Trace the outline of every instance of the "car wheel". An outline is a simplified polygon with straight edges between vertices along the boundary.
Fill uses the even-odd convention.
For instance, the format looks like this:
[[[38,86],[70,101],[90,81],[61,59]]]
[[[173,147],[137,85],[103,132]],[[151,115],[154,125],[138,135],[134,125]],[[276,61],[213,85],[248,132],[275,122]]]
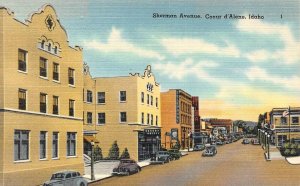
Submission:
[[[82,182],[78,185],[81,186],[85,186],[85,184],[86,183]]]

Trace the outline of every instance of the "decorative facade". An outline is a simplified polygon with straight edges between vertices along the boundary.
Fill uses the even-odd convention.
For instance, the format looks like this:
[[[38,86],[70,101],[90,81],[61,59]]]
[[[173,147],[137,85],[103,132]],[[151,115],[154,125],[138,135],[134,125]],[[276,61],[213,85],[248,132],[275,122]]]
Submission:
[[[69,46],[67,34],[58,19],[54,8],[50,5],[45,5],[39,11],[34,13],[24,22],[15,19],[13,12],[6,8],[0,8],[0,27],[1,31],[0,42],[0,144],[0,183],[4,185],[38,185],[49,179],[52,173],[60,170],[71,169],[83,173],[82,140],[83,136],[82,115],[83,106],[82,93],[83,86],[82,71],[82,48]],[[36,179],[28,179],[34,175]]]

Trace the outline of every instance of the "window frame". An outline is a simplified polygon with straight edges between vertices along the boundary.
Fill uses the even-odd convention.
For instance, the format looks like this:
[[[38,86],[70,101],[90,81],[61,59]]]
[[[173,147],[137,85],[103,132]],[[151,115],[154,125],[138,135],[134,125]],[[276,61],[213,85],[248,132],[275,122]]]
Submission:
[[[72,86],[75,86],[75,70],[74,69],[69,67],[68,70],[68,84]]]
[[[60,82],[60,67],[59,63],[53,62],[53,71],[52,75],[53,81]],[[57,80],[56,78],[57,75]],[[56,71],[57,69],[57,73]],[[55,68],[56,67],[58,68]]]
[[[59,132],[52,132],[52,159],[58,159],[59,157]],[[54,141],[56,145],[56,154],[54,154],[54,149],[55,145],[54,147]],[[57,135],[57,139],[54,139],[54,135]],[[57,156],[54,156],[55,155]]]
[[[47,94],[45,93],[40,93],[40,113],[47,113]],[[43,95],[45,99],[45,101],[43,104],[42,100],[43,102],[42,97]]]
[[[75,117],[75,100],[69,99],[69,116],[71,117]]]
[[[28,51],[24,50],[19,48],[18,51],[18,71],[27,73],[27,67],[28,55]],[[20,58],[20,53],[21,51],[24,55],[24,59],[25,58],[23,62]],[[20,66],[24,65],[24,69]]]
[[[144,124],[144,112],[142,112],[141,115],[141,124]]]
[[[53,95],[53,103],[52,110],[52,114],[57,115],[59,115],[59,96],[57,96]],[[55,101],[57,98],[57,105],[55,105],[56,101]],[[54,111],[56,111],[55,108],[56,106],[57,108],[57,112]]]
[[[144,92],[141,92],[141,103],[144,103],[145,100],[144,99],[145,95]]]
[[[106,123],[106,116],[105,112],[101,112],[97,114],[97,124],[100,125],[105,125]]]
[[[14,162],[30,161],[30,130],[19,130],[15,129],[14,132]],[[26,151],[26,158],[22,158],[21,155],[22,157],[21,153],[24,147],[21,145],[25,145],[23,144],[27,144]],[[16,160],[16,150],[15,152],[16,147],[16,143],[17,141],[19,145],[18,147],[17,156],[18,156]],[[27,133],[27,139],[23,139],[22,137],[23,133]],[[19,133],[19,137],[17,140],[16,137],[16,133]],[[25,143],[23,142],[24,140],[25,142]]]
[[[75,132],[67,132],[67,157],[75,157],[77,154],[77,142],[76,144],[77,137],[77,133]],[[74,143],[73,146],[74,144],[74,154],[71,153],[71,147],[72,149],[71,144]],[[74,140],[72,137],[71,139],[72,135],[74,135]]]
[[[119,101],[122,102],[126,102],[127,100],[127,95],[126,91],[122,90],[124,91],[120,91],[119,94]],[[123,95],[121,94],[124,93]]]
[[[120,112],[120,116],[119,115],[120,123],[126,123],[127,122],[127,112]],[[125,118],[124,118],[125,115]],[[125,120],[124,120],[125,119]]]
[[[93,113],[91,112],[87,112],[87,124],[92,124],[93,122]]]
[[[47,159],[47,131],[40,131],[40,139],[39,150],[40,148],[39,159],[42,160]],[[41,150],[42,140],[43,142],[44,147],[43,152],[44,150],[43,154],[44,153],[43,155],[45,156],[41,157],[41,152],[42,148]],[[44,134],[44,139],[41,139],[41,135]]]
[[[92,103],[93,101],[93,92],[89,90],[87,90],[86,95],[87,95],[86,100],[87,103]]]
[[[21,110],[27,110],[27,90],[25,89],[19,88],[18,91],[18,101],[19,99],[18,104],[18,109]],[[20,97],[20,93],[24,93],[25,97],[25,99],[21,98]],[[21,105],[21,99],[23,99],[25,103],[24,103]],[[20,106],[24,105],[23,107]]]
[[[39,72],[39,76],[42,78],[48,78],[48,59],[44,58],[45,57],[40,57],[39,63],[39,67],[40,71]],[[42,64],[42,62],[44,65],[44,70]],[[41,74],[44,73],[46,74]]]
[[[291,123],[292,125],[299,125],[299,116],[293,116],[293,117],[291,117]],[[294,119],[296,119],[297,120],[297,122],[294,122]],[[297,118],[297,119],[296,118]]]
[[[106,100],[106,96],[105,92],[97,92],[97,103],[100,104],[105,104]],[[103,98],[100,98],[102,94]]]

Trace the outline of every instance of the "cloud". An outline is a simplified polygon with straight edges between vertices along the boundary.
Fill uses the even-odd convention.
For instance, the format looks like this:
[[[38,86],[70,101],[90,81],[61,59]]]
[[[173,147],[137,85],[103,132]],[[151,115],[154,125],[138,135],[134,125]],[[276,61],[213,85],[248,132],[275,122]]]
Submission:
[[[210,68],[214,68],[218,67],[218,63],[217,63],[213,61],[201,61],[197,63],[192,60],[191,58],[188,58],[178,64],[174,62],[158,63],[153,64],[153,68],[156,70],[160,71],[163,75],[167,75],[170,79],[174,79],[181,80],[185,77],[192,74],[196,74],[197,77],[205,78],[210,78],[206,72],[205,73],[205,69]]]
[[[283,42],[284,48],[273,52],[269,52],[265,50],[257,50],[246,55],[249,60],[253,62],[258,62],[265,61],[270,59],[274,59],[280,61],[282,61],[287,64],[292,64],[296,63],[300,61],[300,42],[296,40],[290,28],[286,25],[266,23],[259,20],[249,20],[247,21],[243,20],[239,20],[237,24],[236,23],[236,28],[241,31],[255,34],[266,35],[272,36],[278,38]]]
[[[165,56],[160,55],[158,52],[150,50],[143,49],[131,43],[123,38],[122,39],[122,35],[121,31],[113,27],[111,32],[106,43],[101,41],[91,40],[93,41],[84,41],[84,46],[88,48],[89,49],[95,49],[101,52],[110,53],[117,52],[130,53],[141,57],[158,59],[159,60],[163,60]]]
[[[226,46],[225,47],[216,45],[217,44],[210,43],[205,41],[201,39],[185,38],[180,39],[174,38],[166,38],[161,40],[161,44],[165,47],[167,51],[176,56],[178,55],[191,54],[199,53],[217,55],[223,56],[238,57],[240,56],[240,52],[238,48],[237,48],[232,44],[228,42],[226,42]]]
[[[257,80],[269,82],[274,84],[275,85],[279,85],[283,87],[285,87],[291,90],[293,90],[300,91],[300,87],[298,86],[300,81],[300,77],[296,76],[288,77],[276,76],[269,73],[266,70],[256,66],[250,68],[245,72],[248,79],[252,80]]]

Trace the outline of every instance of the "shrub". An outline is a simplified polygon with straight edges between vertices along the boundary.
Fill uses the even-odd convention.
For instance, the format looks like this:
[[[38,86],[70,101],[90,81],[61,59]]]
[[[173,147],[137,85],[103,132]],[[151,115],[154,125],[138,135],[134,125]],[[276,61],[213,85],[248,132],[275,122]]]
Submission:
[[[290,143],[286,143],[282,146],[285,148],[289,148],[291,144]]]
[[[111,160],[118,160],[119,158],[119,148],[117,142],[118,141],[114,141],[114,144],[113,142],[112,146],[109,151],[108,158]]]
[[[285,149],[284,154],[285,155],[290,155],[290,150],[289,149]]]
[[[94,160],[97,161],[103,159],[102,150],[98,145],[97,145],[94,150]]]
[[[290,152],[291,155],[296,155],[297,154],[296,149],[292,149]]]
[[[297,144],[294,143],[293,145],[292,143],[290,147],[293,148],[297,148]]]
[[[129,159],[130,157],[130,155],[127,148],[125,148],[120,157],[120,159]]]

